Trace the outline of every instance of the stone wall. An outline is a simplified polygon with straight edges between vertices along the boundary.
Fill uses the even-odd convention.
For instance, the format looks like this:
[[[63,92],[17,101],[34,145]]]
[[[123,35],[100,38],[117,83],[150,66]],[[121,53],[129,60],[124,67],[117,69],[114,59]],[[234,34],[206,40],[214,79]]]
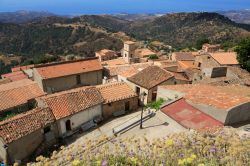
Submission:
[[[106,119],[113,116],[113,113],[117,111],[124,111],[122,110],[129,111],[133,111],[137,109],[138,105],[138,97],[135,97],[127,99],[114,102],[105,104],[103,106],[103,117]],[[125,103],[128,102],[129,102],[129,110],[125,110]]]

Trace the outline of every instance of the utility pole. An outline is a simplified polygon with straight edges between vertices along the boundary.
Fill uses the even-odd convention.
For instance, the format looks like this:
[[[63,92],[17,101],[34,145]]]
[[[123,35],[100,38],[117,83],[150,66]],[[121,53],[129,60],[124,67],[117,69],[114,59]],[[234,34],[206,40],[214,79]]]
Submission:
[[[147,94],[144,92],[142,92],[140,96],[142,97],[142,104],[141,117],[140,125],[140,129],[143,129],[142,125],[143,121],[143,117],[144,105],[144,99]]]

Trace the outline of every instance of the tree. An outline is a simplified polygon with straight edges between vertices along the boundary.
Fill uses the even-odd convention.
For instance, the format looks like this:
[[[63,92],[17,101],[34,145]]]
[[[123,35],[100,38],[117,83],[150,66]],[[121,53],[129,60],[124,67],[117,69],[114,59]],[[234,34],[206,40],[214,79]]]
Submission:
[[[238,45],[235,49],[235,50],[237,53],[237,59],[240,64],[241,64],[242,68],[246,69],[246,70],[250,71],[250,37],[243,39]]]
[[[195,46],[196,49],[200,50],[202,48],[203,44],[208,43],[209,43],[209,39],[205,38],[201,38],[197,40]]]

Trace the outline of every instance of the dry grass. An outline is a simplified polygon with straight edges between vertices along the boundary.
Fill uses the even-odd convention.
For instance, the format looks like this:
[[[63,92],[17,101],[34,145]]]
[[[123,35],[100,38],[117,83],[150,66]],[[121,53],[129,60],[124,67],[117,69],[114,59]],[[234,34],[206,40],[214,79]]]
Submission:
[[[28,164],[29,165],[68,165],[79,166],[84,165],[88,166],[93,165],[93,166],[122,165],[144,166],[159,165],[165,166],[170,165],[200,166],[209,165],[227,165],[231,166],[238,165],[242,166],[250,164],[250,139],[248,135],[239,136],[237,130],[230,128],[225,128],[221,129],[217,129],[206,131],[193,131],[185,133],[175,134],[169,136],[165,138],[150,141],[145,138],[137,138],[135,137],[123,139],[118,138],[108,138],[104,137],[99,140],[87,140],[80,145],[73,144],[73,145],[66,147],[61,147],[61,150],[57,152],[53,152],[52,158],[46,158],[41,156],[37,157],[37,162]]]

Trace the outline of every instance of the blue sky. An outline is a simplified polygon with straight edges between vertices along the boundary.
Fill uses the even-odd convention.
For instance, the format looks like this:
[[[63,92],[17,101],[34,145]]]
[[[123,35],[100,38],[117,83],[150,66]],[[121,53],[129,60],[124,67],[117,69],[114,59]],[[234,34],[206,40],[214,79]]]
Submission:
[[[70,15],[83,14],[89,14],[128,13],[155,13],[178,12],[201,11],[210,11],[227,10],[250,9],[250,0],[0,0],[0,12],[13,11],[22,10],[43,11],[47,11],[58,14]]]

